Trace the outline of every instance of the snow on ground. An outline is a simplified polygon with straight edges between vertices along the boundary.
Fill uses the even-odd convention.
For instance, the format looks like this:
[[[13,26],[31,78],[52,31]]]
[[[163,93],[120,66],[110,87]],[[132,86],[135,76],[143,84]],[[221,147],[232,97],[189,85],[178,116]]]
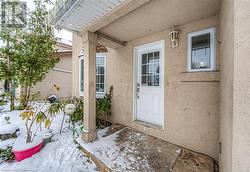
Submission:
[[[11,134],[15,133],[18,128],[16,125],[6,124],[8,123],[1,123],[0,121],[0,126],[1,124],[0,129],[0,134],[2,135],[7,134]]]
[[[51,142],[44,146],[40,152],[20,162],[4,163],[0,164],[0,171],[25,171],[48,172],[92,172],[97,171],[96,166],[93,162],[86,157],[77,147],[73,140],[72,131],[66,130],[60,135],[59,131],[62,120],[62,113],[57,115],[53,122],[51,126],[54,135]],[[10,118],[10,123],[15,125],[19,127],[20,131],[20,135],[18,137],[25,137],[25,127],[24,123],[19,116],[21,111],[14,110],[16,111],[0,113],[0,117],[7,114]],[[14,140],[10,139],[12,140],[0,141],[0,146],[5,147],[8,145],[11,145]],[[66,123],[65,122],[64,128],[70,124]]]
[[[0,167],[0,171],[8,170],[9,171],[25,171],[27,170],[41,172],[91,172],[96,171],[96,165],[81,153],[75,144],[72,139],[72,133],[68,132],[61,135],[58,134],[53,137],[54,141],[48,144],[38,153],[34,155],[30,158],[28,158],[20,162],[9,163],[1,164]]]
[[[97,133],[98,138],[95,142],[89,143],[84,142],[80,137],[76,141],[84,148],[108,166],[112,171],[117,172],[122,172],[126,171],[130,172],[139,171],[170,171],[174,165],[176,160],[179,156],[180,148],[178,146],[153,137],[135,130],[128,127],[120,128],[120,130],[114,130],[117,132],[111,132],[113,127],[100,130]]]
[[[0,149],[7,149],[7,147],[12,146],[16,139],[7,139],[9,140],[0,141]]]
[[[100,130],[97,133],[97,139],[95,142],[89,143],[84,142],[81,138],[79,138],[76,140],[79,144],[96,157],[97,157],[106,164],[109,168],[114,169],[118,167],[115,165],[119,164],[119,169],[123,169],[126,170],[128,163],[128,162],[122,155],[121,150],[120,152],[120,147],[118,147],[116,142],[114,141],[117,139],[118,135],[122,130],[115,133],[107,137],[103,137],[107,131],[109,129],[107,128]]]

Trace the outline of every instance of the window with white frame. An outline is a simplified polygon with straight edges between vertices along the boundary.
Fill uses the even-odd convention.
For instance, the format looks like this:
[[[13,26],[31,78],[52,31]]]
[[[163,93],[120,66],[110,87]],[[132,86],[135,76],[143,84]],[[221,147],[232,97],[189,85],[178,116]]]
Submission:
[[[99,98],[103,97],[105,94],[105,87],[106,81],[105,77],[106,73],[106,56],[105,54],[97,53],[96,58],[96,97]],[[83,53],[80,53],[79,60],[80,60],[79,65],[79,86],[80,96],[83,96],[84,94],[84,57]]]
[[[96,93],[101,95],[103,94],[104,96],[105,90],[105,56],[101,55],[97,55],[96,60]]]
[[[216,28],[208,28],[210,29],[200,30],[202,31],[193,32],[188,34],[188,63],[187,61],[188,67],[188,71],[192,72],[197,71],[210,71],[215,70],[216,47],[215,29]]]

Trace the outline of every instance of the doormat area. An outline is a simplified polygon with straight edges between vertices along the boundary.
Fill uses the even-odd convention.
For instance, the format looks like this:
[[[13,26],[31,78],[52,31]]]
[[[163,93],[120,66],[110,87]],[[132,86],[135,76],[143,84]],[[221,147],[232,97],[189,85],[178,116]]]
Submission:
[[[132,172],[137,171],[160,172],[164,171],[181,172],[193,172],[197,171],[208,172],[214,172],[214,160],[207,156],[191,151],[157,138],[148,135],[140,132],[136,130],[116,124],[116,125],[100,130],[97,133],[98,138],[94,142],[90,143],[85,143],[80,137],[75,141],[81,146],[85,153],[90,154],[99,161],[106,166],[107,171],[112,171],[119,172],[130,171]]]

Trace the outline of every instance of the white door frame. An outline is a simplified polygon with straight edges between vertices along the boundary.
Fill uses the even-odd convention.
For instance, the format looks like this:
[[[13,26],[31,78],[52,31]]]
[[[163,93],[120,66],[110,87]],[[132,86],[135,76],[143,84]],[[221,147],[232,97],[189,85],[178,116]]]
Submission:
[[[133,58],[133,121],[136,121],[137,119],[137,85],[138,67],[138,55],[140,50],[150,48],[150,49],[154,48],[158,49],[160,48],[162,53],[161,57],[162,61],[161,60],[162,66],[162,78],[160,81],[160,82],[162,89],[163,96],[162,97],[162,102],[163,112],[161,115],[161,128],[164,129],[164,116],[165,112],[164,103],[165,94],[164,96],[165,78],[165,41],[163,40],[159,40],[161,41],[158,41],[142,45],[134,47]]]

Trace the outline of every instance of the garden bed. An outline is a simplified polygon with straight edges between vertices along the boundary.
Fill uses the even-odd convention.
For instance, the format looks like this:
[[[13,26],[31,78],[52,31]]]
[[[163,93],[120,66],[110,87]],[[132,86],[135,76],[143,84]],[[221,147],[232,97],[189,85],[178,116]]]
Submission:
[[[77,147],[73,140],[73,131],[69,130],[65,130],[60,134],[59,132],[63,116],[63,112],[56,115],[50,128],[52,132],[53,136],[51,142],[44,146],[41,151],[31,157],[24,160],[20,162],[12,161],[14,162],[2,162],[0,159],[0,171],[8,170],[11,171],[24,171],[28,170],[33,171],[60,171],[64,172],[73,171],[98,171],[96,166],[94,162],[88,159],[86,155],[81,152]],[[19,127],[19,134],[16,139],[26,136],[25,122],[21,120],[20,115],[19,117],[21,111],[16,110],[11,112],[6,112],[8,116],[10,116],[9,122]],[[17,140],[14,138],[12,139],[8,139],[0,142],[0,149],[5,150],[8,148],[13,146],[13,143]],[[70,124],[66,122],[65,127],[68,127]],[[68,121],[68,117],[67,115],[65,121]],[[0,113],[0,117],[4,115]],[[12,153],[10,151],[6,153]]]

